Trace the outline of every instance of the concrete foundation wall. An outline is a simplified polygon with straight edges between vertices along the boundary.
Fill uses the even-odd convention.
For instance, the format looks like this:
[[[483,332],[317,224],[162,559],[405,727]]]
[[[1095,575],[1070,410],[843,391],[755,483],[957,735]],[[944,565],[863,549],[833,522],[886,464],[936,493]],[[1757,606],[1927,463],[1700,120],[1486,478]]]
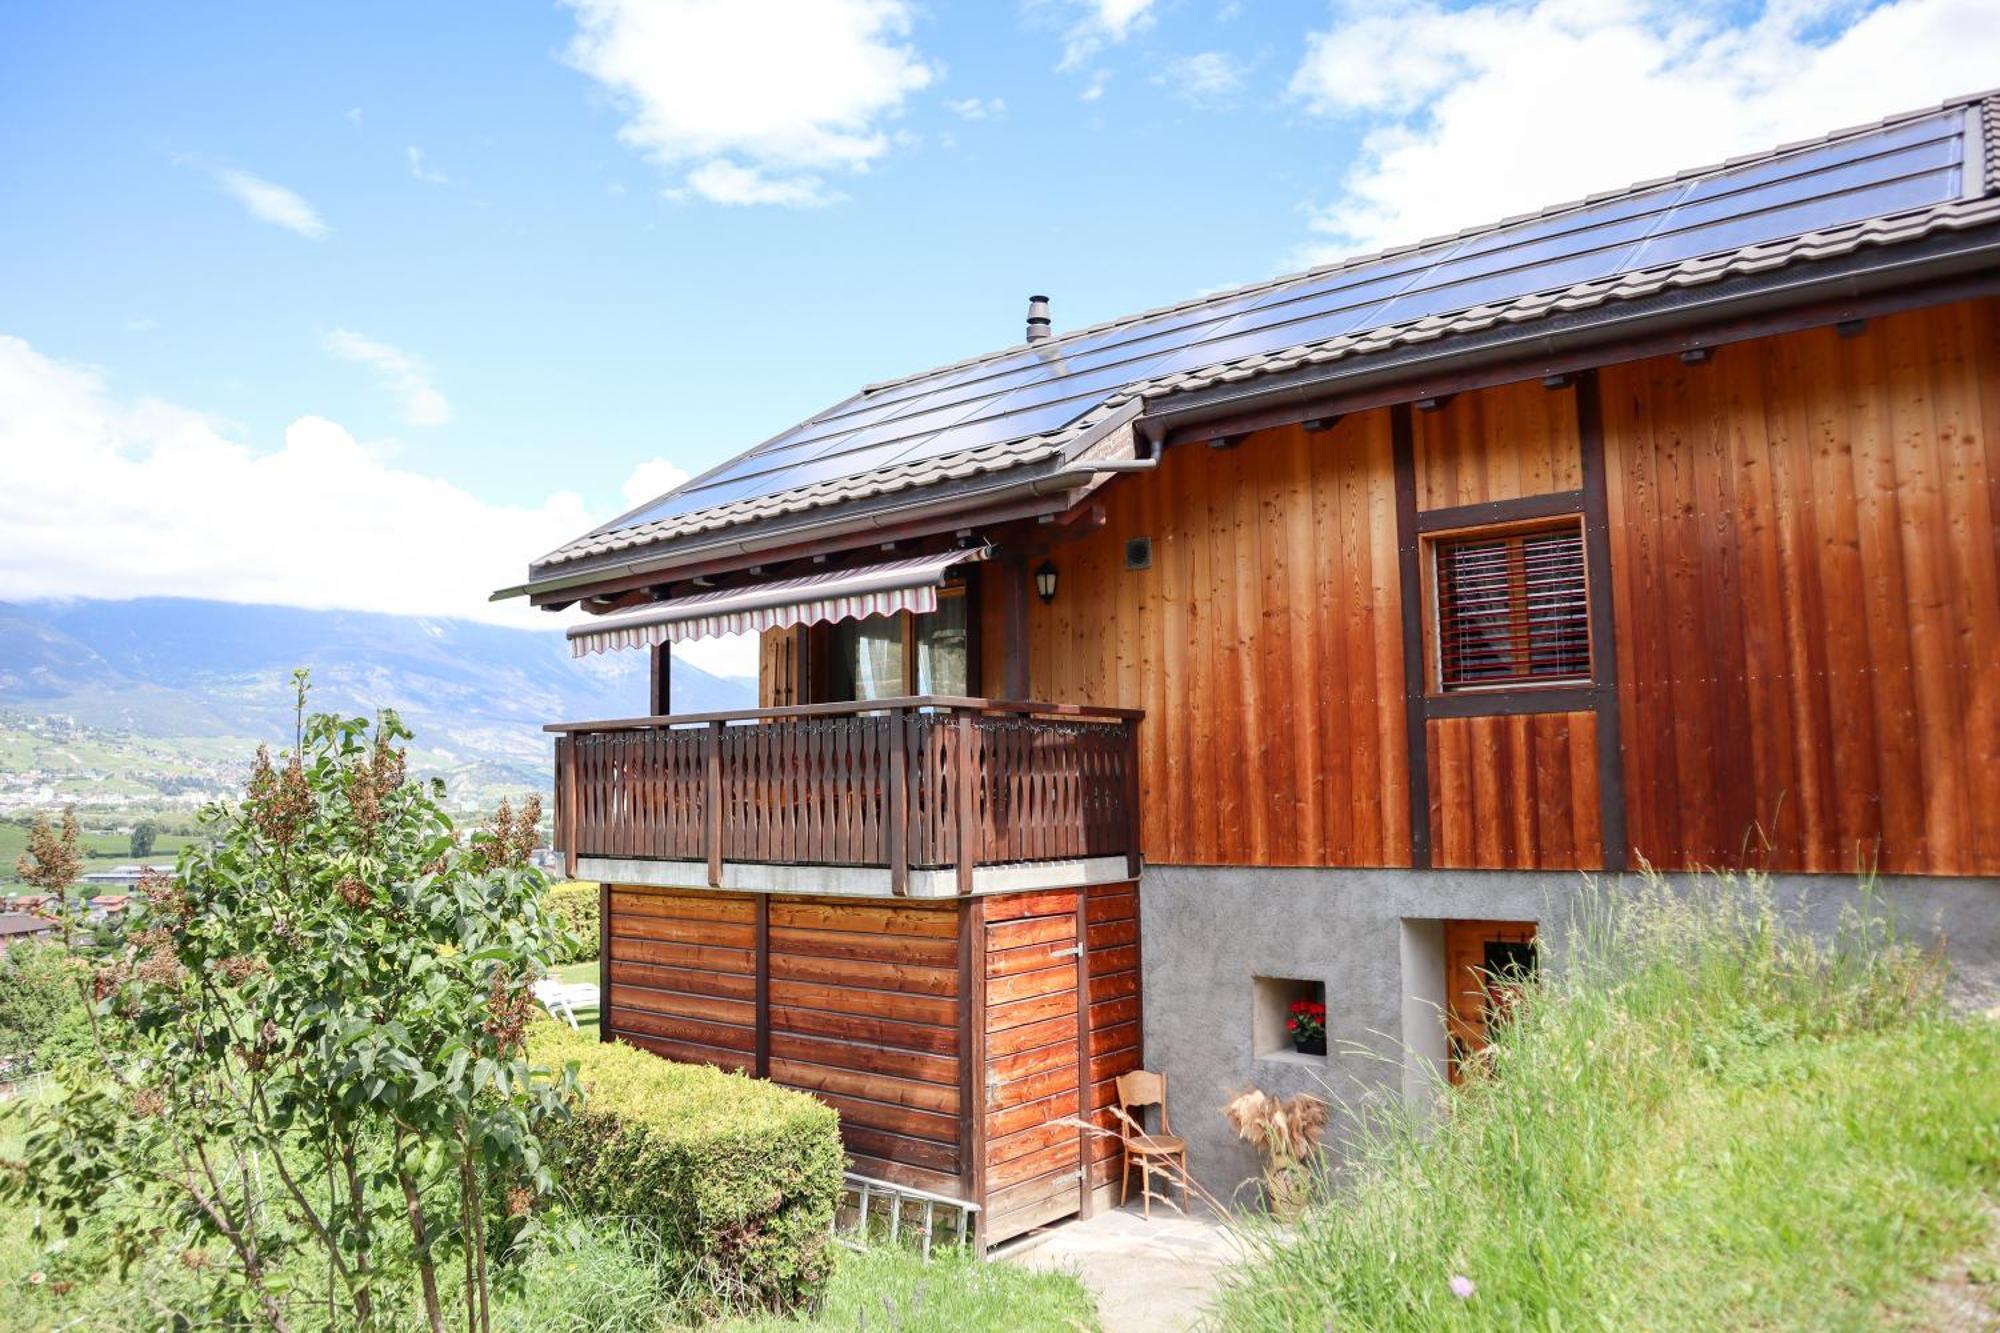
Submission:
[[[1552,967],[1561,967],[1564,929],[1585,879],[1572,873],[1238,868],[1153,866],[1145,871],[1141,893],[1145,1067],[1168,1074],[1173,1128],[1188,1139],[1195,1178],[1227,1203],[1242,1185],[1244,1202],[1253,1201],[1259,1158],[1225,1124],[1219,1110],[1233,1094],[1252,1084],[1280,1096],[1311,1090],[1338,1103],[1391,1094],[1421,1104],[1435,1084],[1434,1063],[1443,1059],[1443,921],[1449,918],[1536,921]],[[1954,969],[1954,998],[1986,1006],[2000,999],[2000,879],[1898,877],[1879,881],[1879,897],[1909,939],[1944,946]],[[1328,1010],[1329,1056],[1256,1055],[1257,977],[1323,982]],[[1859,896],[1852,876],[1782,875],[1772,880],[1779,905],[1801,908],[1810,927],[1830,935]]]

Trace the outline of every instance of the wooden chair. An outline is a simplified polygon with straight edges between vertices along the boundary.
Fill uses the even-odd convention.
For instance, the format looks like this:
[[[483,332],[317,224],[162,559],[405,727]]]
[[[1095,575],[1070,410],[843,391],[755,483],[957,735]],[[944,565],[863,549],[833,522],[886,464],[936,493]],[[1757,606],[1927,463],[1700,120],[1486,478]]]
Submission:
[[[1123,1154],[1120,1188],[1120,1206],[1126,1203],[1131,1172],[1136,1168],[1141,1172],[1143,1214],[1150,1220],[1151,1182],[1154,1173],[1177,1169],[1180,1175],[1182,1211],[1185,1215],[1188,1205],[1187,1148],[1184,1139],[1171,1133],[1166,1102],[1166,1075],[1138,1069],[1117,1077],[1116,1086]],[[1144,1129],[1144,1110],[1151,1105],[1159,1108],[1159,1130],[1155,1134]]]

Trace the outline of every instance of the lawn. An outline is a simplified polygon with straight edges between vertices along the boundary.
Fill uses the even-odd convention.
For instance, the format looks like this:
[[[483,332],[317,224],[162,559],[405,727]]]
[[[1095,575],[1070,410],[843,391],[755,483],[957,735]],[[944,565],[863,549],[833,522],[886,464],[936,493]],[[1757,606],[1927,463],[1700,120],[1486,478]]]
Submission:
[[[1218,1312],[1227,1328],[1408,1328],[1561,1327],[1848,1329],[1935,1324],[1930,1282],[1954,1274],[2000,1319],[2000,1288],[1991,1258],[2000,1180],[2000,1022],[1951,1013],[1936,1000],[1928,963],[1877,938],[1830,950],[1719,896],[1689,905],[1657,902],[1595,932],[1558,976],[1527,991],[1493,1049],[1491,1071],[1453,1094],[1450,1117],[1427,1134],[1406,1120],[1375,1120],[1343,1181],[1299,1230],[1230,1282]]]
[[[570,984],[584,983],[597,984],[600,977],[599,960],[591,959],[558,966],[551,969],[551,975],[558,980]],[[578,1031],[595,1034],[599,1028],[599,1018],[593,1014],[587,1017],[579,1017],[577,1024]]]
[[[129,834],[84,829],[82,840],[87,859],[84,869],[86,873],[109,869],[121,864],[130,864],[141,859],[131,856]],[[28,826],[0,820],[0,884],[8,892],[26,892],[15,870],[15,863],[27,846]],[[143,860],[148,863],[171,864],[182,846],[192,840],[187,837],[162,833],[157,837],[153,850]]]

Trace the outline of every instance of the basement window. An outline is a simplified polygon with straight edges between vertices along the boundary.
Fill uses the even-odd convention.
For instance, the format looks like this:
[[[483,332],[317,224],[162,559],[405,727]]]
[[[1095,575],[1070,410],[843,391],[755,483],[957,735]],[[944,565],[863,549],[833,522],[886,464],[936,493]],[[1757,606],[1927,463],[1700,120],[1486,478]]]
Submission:
[[[1296,1004],[1315,1006],[1323,1017],[1326,1000],[1326,984],[1320,980],[1258,976],[1253,978],[1253,1055],[1261,1060],[1308,1061],[1319,1064],[1325,1057],[1325,1038],[1322,1030],[1316,1050],[1303,1052],[1288,1025]]]
[[[1431,542],[1435,683],[1442,692],[1586,682],[1591,674],[1589,621],[1583,531],[1579,519],[1499,532],[1460,533]]]

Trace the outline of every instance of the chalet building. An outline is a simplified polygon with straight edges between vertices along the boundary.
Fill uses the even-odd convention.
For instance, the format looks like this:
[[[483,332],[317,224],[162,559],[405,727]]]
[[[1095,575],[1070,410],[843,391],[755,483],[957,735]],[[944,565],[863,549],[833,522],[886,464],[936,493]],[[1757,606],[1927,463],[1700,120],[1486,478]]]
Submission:
[[[1757,867],[1829,926],[1869,870],[1910,930],[1946,942],[1966,986],[1993,988],[2000,965],[2000,94],[1976,97],[1450,236],[1064,333],[1035,298],[1024,343],[867,389],[540,559],[512,594],[572,616],[575,651],[650,651],[654,693],[629,718],[556,724],[557,840],[576,874],[605,885],[605,1034],[667,1056],[736,1068],[818,1094],[839,1110],[857,1174],[976,1203],[988,1241],[1097,1205],[1116,1174],[1116,1144],[1084,1138],[1071,1116],[1107,1117],[1117,1073],[1161,1070],[1197,1176],[1226,1195],[1257,1166],[1217,1113],[1241,1086],[1428,1097],[1482,1036],[1487,974],[1552,958],[1585,874]],[[762,635],[761,708],[737,714],[674,714],[663,663],[673,641],[753,629]],[[1324,1001],[1332,1056],[1294,1051],[1283,1017],[1297,999]]]

